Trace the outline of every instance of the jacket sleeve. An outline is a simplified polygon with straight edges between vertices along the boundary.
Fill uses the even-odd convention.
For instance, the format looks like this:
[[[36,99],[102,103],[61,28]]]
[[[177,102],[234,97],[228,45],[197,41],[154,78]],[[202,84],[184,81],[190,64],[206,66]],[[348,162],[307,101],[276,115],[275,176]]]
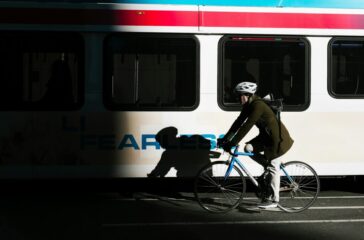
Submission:
[[[256,123],[262,115],[264,110],[263,106],[262,108],[259,102],[253,102],[249,107],[246,112],[246,113],[240,115],[238,119],[239,119],[241,115],[243,115],[242,117],[246,116],[244,120],[246,119],[246,121],[242,121],[239,127],[237,122],[236,126],[237,128],[237,133],[233,137],[230,142],[234,145],[237,145],[245,136],[251,129]]]
[[[234,122],[228,131],[225,135],[224,139],[230,142],[236,134],[239,129],[244,122],[248,116],[247,111],[247,109],[243,108],[243,109],[238,117]]]

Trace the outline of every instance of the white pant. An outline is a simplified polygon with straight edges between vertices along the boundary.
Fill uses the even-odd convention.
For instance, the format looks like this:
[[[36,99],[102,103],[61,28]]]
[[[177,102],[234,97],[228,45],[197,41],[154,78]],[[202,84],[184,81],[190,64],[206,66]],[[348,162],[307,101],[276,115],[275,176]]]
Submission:
[[[270,184],[273,190],[273,195],[271,200],[277,202],[279,202],[279,198],[280,182],[280,171],[281,157],[278,158],[274,159],[273,159],[270,163],[267,168],[267,171],[270,176],[271,182]]]

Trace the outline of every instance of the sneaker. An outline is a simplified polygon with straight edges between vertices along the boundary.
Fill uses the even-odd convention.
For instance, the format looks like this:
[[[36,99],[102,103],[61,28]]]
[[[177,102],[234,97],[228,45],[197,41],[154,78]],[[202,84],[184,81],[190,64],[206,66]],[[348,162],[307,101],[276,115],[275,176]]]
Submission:
[[[266,201],[265,201],[258,205],[259,208],[265,209],[274,208],[278,207],[278,202],[268,200]]]

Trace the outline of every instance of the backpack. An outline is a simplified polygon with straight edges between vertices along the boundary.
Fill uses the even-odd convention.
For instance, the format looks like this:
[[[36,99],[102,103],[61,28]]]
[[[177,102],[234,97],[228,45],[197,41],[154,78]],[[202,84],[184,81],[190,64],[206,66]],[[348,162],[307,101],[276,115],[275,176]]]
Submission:
[[[280,115],[283,109],[283,100],[282,98],[276,99],[274,99],[273,94],[270,93],[261,99],[271,108],[277,119],[280,124]]]
[[[271,109],[275,115],[278,122],[279,132],[280,140],[278,148],[278,152],[279,151],[281,142],[282,142],[281,129],[281,116],[280,116],[283,109],[283,100],[282,98],[276,99],[274,99],[274,97],[272,93],[270,93],[261,99],[265,102]]]

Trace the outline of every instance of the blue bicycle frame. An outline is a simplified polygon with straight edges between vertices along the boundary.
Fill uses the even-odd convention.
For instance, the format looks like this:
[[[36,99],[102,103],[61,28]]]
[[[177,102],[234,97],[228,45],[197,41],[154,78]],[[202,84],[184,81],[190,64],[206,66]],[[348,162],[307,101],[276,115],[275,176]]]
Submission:
[[[239,146],[236,146],[233,153],[231,153],[231,157],[229,165],[226,173],[225,174],[225,180],[229,177],[232,170],[236,162],[238,165],[245,173],[251,180],[254,184],[254,185],[258,186],[258,183],[252,175],[239,160],[237,157],[238,156],[252,156],[255,154],[251,152],[239,152]]]
[[[237,157],[238,156],[254,156],[254,153],[250,152],[239,152],[239,146],[236,146],[233,152],[232,154],[231,152],[231,157],[229,165],[224,177],[225,180],[229,177],[232,170],[236,162],[238,165],[254,184],[255,186],[259,186],[258,182],[256,180],[253,176],[247,169],[239,160]],[[292,179],[284,168],[284,164],[281,164],[280,167],[290,182],[291,182],[295,181]]]

